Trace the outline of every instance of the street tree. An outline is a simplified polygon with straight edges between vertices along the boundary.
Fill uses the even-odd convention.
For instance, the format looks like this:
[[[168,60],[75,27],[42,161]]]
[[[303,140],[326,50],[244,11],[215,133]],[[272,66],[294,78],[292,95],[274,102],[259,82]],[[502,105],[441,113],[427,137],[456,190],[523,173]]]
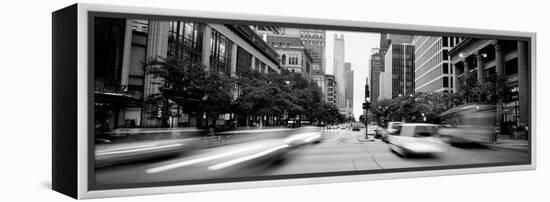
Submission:
[[[149,60],[144,64],[146,74],[160,79],[159,93],[149,96],[148,105],[161,106],[164,110],[160,118],[164,120],[164,124],[169,116],[168,110],[172,107],[176,106],[180,110],[187,113],[195,112],[200,114],[204,113],[213,116],[230,111],[233,95],[234,80],[225,75],[212,71],[207,71],[206,67],[199,63],[195,63],[180,59],[174,58],[166,59],[157,57]]]

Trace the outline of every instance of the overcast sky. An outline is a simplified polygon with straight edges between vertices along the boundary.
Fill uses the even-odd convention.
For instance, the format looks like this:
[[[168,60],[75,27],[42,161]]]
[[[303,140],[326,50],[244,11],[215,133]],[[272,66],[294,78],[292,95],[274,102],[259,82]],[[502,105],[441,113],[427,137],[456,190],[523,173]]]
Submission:
[[[358,120],[359,116],[363,113],[362,104],[364,101],[364,91],[366,79],[370,70],[370,61],[369,63],[372,48],[379,48],[380,33],[337,31],[327,30],[326,35],[326,49],[325,53],[326,61],[326,74],[333,74],[333,70],[334,34],[343,34],[345,43],[345,62],[351,62],[351,68],[354,72],[354,92],[353,111],[354,117]]]

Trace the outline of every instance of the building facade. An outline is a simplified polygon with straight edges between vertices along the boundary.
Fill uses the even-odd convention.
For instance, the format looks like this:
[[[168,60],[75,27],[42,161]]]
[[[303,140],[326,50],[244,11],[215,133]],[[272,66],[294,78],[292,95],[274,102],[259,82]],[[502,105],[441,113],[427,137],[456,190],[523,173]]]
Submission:
[[[384,65],[383,67],[384,60],[383,56],[378,52],[381,51],[377,48],[372,49],[372,54],[370,57],[370,88],[370,96],[369,94],[370,99],[373,103],[377,101],[380,94],[380,73],[385,71],[384,70]]]
[[[444,36],[440,37],[432,36],[415,36],[412,43],[415,47],[415,92],[439,92],[450,93],[454,92],[454,79],[455,81],[451,60],[451,58],[448,53],[456,44],[460,43],[461,38],[457,37],[448,37]]]
[[[151,21],[131,19],[96,18],[94,37],[95,43],[94,56],[95,86],[94,91],[96,115],[96,127],[107,129],[126,127],[171,127],[194,126],[221,121],[210,117],[206,118],[201,114],[195,113],[183,113],[176,104],[168,99],[162,107],[154,107],[149,105],[151,97],[159,93],[159,88],[162,84],[162,80],[144,71],[143,63],[153,59],[173,58],[204,65],[207,71],[214,71],[229,77],[235,77],[239,68],[251,68],[264,73],[271,72],[280,72],[277,53],[247,26],[197,23],[193,22],[173,21]],[[169,113],[169,123],[163,123],[159,117],[168,115],[164,113]],[[231,120],[221,119],[226,122]]]
[[[509,88],[510,92],[505,92],[509,97],[505,99],[502,108],[501,117],[497,117],[501,126],[505,125],[518,126],[520,125],[527,126],[529,118],[529,95],[531,90],[529,87],[529,80],[530,70],[528,60],[528,47],[527,42],[523,41],[492,40],[484,39],[465,39],[452,48],[449,52],[454,70],[455,78],[454,85],[457,92],[461,90],[461,82],[468,74],[474,77],[480,86],[485,86],[497,76],[504,76],[506,79],[506,84]]]
[[[387,33],[381,33],[380,36],[381,36],[380,41],[380,54],[385,55],[385,54],[388,50],[389,46],[392,44],[396,44],[411,43],[413,39],[413,36],[411,35],[406,35]]]
[[[302,42],[299,37],[290,36],[282,35],[271,35],[267,37],[267,43],[278,53],[281,67],[290,71],[301,74],[307,81],[312,81],[312,58],[307,51],[306,48]]]
[[[327,95],[327,103],[330,103],[336,106],[337,102],[337,95],[338,85],[337,83],[334,75],[325,74],[326,83]]]
[[[334,49],[333,70],[336,81],[339,85],[337,91],[337,106],[340,110],[340,112],[344,112],[346,107],[345,102],[345,78],[344,63],[345,49],[345,45],[344,36],[341,34],[339,38],[335,33],[334,40]]]
[[[327,80],[323,71],[319,69],[316,69],[318,70],[313,69],[311,75],[313,82],[315,82],[319,88],[320,88],[323,95],[323,100],[326,102],[328,102],[327,87]]]
[[[412,94],[414,94],[414,45],[408,44],[390,44],[385,54],[384,71],[380,73],[380,94],[378,99],[391,99]]]
[[[326,73],[325,56],[325,51],[326,43],[325,45],[326,32],[325,30],[311,29],[300,29],[300,37],[306,48],[306,49],[312,58],[312,66],[314,70],[320,70],[324,73]]]

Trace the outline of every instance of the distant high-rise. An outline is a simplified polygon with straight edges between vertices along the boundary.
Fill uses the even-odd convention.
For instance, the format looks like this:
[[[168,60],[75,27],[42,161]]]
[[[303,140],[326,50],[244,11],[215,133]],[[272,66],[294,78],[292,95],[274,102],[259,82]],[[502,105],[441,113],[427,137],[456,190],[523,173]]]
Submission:
[[[379,99],[392,99],[401,96],[407,96],[414,93],[414,49],[415,49],[414,45],[408,44],[390,44],[385,55],[384,72],[380,72],[380,92]]]
[[[354,89],[354,72],[351,68],[351,63],[345,63],[344,67],[345,83],[345,106],[346,114],[351,115],[353,112],[353,97],[354,97],[353,93]]]
[[[333,68],[335,79],[338,84],[337,95],[337,106],[340,110],[341,113],[345,113],[345,109],[346,105],[345,100],[345,77],[344,66],[345,46],[344,37],[342,34],[339,38],[335,33],[334,40],[334,53]]]
[[[384,57],[379,53],[379,49],[377,48],[373,48],[372,53],[370,57],[370,88],[371,88],[370,92],[370,96],[371,102],[376,102],[380,94],[379,95],[380,77],[380,72],[384,72],[384,67],[383,65],[384,61]]]
[[[326,86],[327,96],[326,94],[327,103],[330,103],[336,106],[337,92],[338,85],[336,82],[335,77],[334,75],[326,74],[325,73],[326,82]]]
[[[326,73],[325,60],[325,42],[326,32],[325,30],[309,29],[300,29],[300,37],[305,46],[307,51],[308,51],[312,58],[312,68],[315,70],[322,70],[323,73]]]
[[[415,36],[412,42],[415,46],[415,92],[453,92],[455,78],[454,77],[451,59],[449,52],[452,48],[462,40],[458,37],[447,37],[425,36]]]

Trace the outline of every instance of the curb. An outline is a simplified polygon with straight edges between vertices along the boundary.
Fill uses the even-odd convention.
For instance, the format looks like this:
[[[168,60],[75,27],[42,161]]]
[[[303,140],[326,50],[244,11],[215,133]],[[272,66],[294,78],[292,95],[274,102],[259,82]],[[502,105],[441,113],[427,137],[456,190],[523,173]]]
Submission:
[[[486,144],[487,147],[493,149],[498,149],[509,150],[521,152],[527,152],[529,151],[529,147],[527,146],[515,146],[511,147],[503,145]]]
[[[366,139],[364,139],[364,136],[360,137],[356,136],[357,141],[362,142],[374,142],[375,141],[374,138]]]

